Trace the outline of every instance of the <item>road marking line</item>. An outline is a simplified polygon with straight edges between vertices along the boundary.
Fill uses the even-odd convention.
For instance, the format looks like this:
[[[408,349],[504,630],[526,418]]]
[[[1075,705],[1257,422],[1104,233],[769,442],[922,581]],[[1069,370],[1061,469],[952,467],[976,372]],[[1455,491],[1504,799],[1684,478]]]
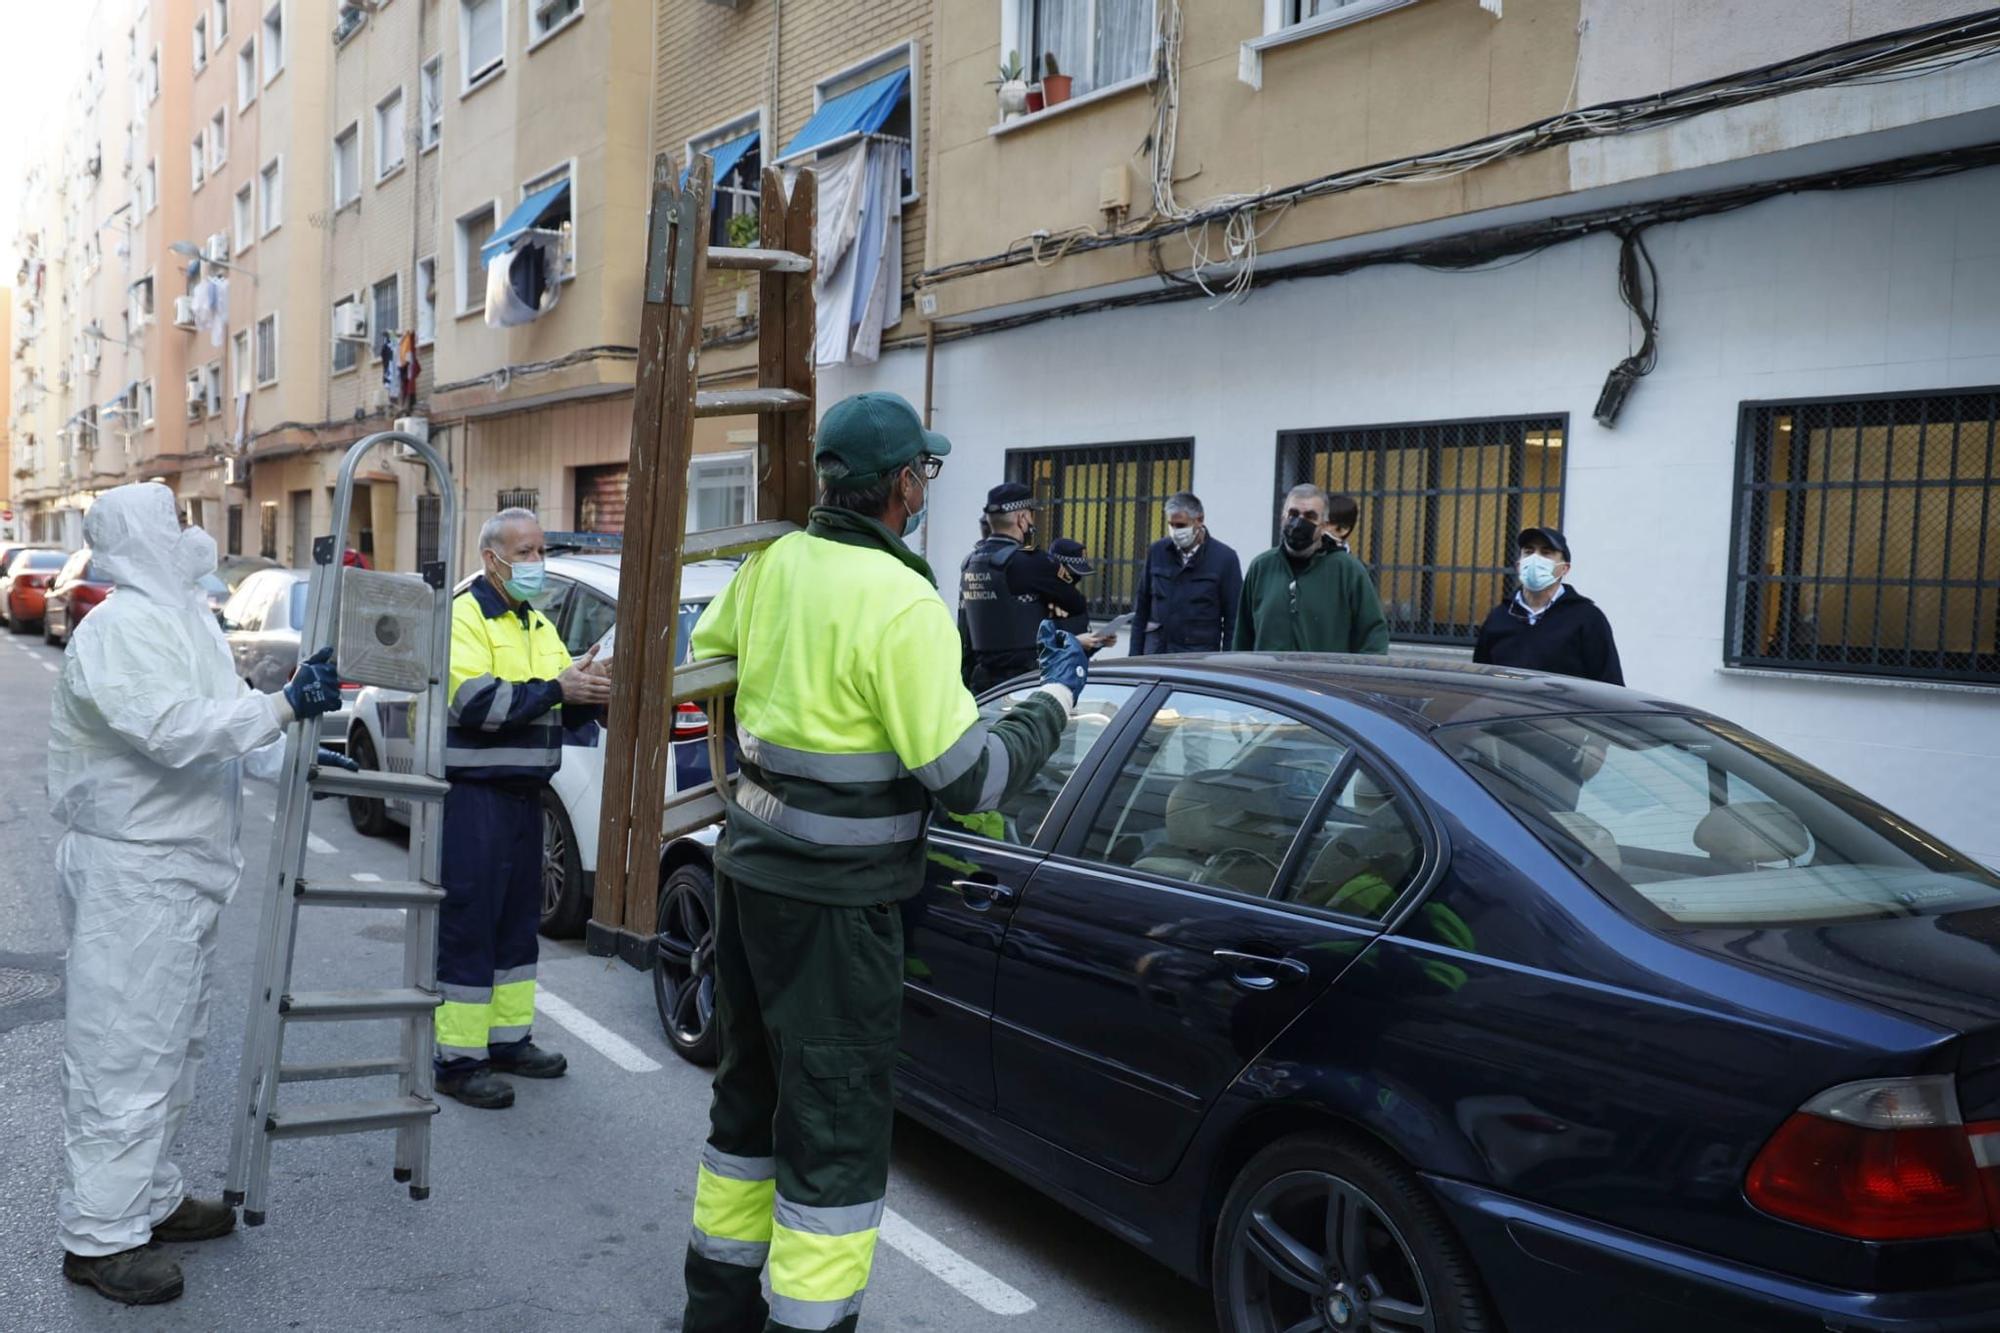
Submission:
[[[312,852],[324,855],[330,855],[337,854],[339,849],[335,845],[318,835],[309,833],[307,840],[308,849]]]
[[[55,665],[46,661],[41,661],[40,664],[44,670],[54,673],[58,672],[59,668]]]
[[[368,883],[377,883],[382,882],[380,875],[369,872],[354,872],[349,876],[353,881]]]
[[[1011,1316],[1028,1313],[1037,1308],[1035,1301],[924,1231],[893,1210],[885,1210],[879,1227],[879,1240],[911,1259],[982,1308],[992,1313]]]
[[[538,1011],[559,1023],[573,1035],[628,1072],[647,1073],[659,1071],[663,1066],[649,1057],[641,1050],[601,1025],[577,1008],[546,989],[538,986],[535,998]]]

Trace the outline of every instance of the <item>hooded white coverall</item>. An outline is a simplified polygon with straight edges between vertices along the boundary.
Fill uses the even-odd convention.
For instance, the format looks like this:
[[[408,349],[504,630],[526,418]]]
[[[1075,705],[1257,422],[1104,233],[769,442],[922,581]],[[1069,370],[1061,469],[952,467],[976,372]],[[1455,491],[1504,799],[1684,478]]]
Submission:
[[[257,750],[257,776],[273,776],[282,758],[281,727],[293,717],[282,696],[255,692],[236,676],[229,650],[195,580],[215,567],[215,541],[199,529],[180,530],[172,493],[161,484],[119,486],[95,501],[83,524],[96,571],[117,589],[73,631],[53,704],[47,788],[62,833],[54,860],[69,938],[63,1075],[66,1178],[58,1198],[58,1236],[67,1252],[94,1257],[139,1247],[186,1196],[181,1173],[168,1156],[188,1106],[205,1046],[218,919],[238,883],[242,761]]]

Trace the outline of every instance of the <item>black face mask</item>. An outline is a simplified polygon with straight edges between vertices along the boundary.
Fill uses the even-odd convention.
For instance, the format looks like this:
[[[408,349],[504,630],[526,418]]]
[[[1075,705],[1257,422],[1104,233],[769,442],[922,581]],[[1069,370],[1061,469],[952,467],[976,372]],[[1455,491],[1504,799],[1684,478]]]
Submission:
[[[1318,524],[1305,516],[1293,516],[1286,521],[1282,529],[1282,539],[1286,550],[1296,555],[1307,555],[1318,545],[1320,536]]]

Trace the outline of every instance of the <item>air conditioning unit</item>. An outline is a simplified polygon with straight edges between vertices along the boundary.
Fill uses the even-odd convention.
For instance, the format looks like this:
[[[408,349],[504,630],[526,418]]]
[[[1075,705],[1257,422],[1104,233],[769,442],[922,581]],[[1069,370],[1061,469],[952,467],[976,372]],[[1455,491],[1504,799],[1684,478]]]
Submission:
[[[339,339],[365,341],[367,336],[365,311],[359,304],[350,302],[334,307],[334,336]]]
[[[206,407],[206,395],[204,387],[199,379],[186,381],[187,398],[186,413],[189,420],[199,419]]]
[[[230,235],[226,231],[213,234],[208,239],[203,255],[208,261],[217,263],[226,262],[230,259]]]
[[[196,326],[194,302],[191,296],[176,296],[174,300],[174,312],[173,321],[176,328],[192,331]]]

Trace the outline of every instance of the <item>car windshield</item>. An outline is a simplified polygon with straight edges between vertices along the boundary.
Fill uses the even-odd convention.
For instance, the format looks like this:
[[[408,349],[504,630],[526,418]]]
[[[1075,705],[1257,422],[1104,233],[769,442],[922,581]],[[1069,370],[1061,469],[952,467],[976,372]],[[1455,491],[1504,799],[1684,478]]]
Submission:
[[[1453,757],[1606,896],[1649,922],[1690,926],[1805,923],[1936,915],[1968,908],[2000,908],[2000,877],[1796,757],[1723,723],[1662,714],[1516,719],[1444,728],[1438,738]]]

